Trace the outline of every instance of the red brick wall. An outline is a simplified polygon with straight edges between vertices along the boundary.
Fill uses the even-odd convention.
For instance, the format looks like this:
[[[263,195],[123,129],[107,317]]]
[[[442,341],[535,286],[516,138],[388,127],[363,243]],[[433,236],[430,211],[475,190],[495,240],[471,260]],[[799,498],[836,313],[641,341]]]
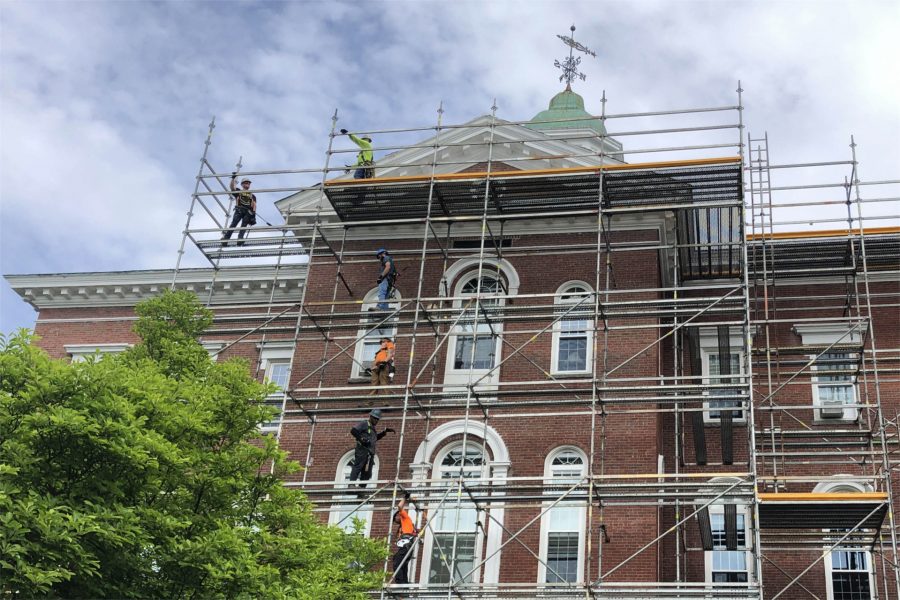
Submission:
[[[593,473],[656,473],[658,454],[664,454],[667,473],[675,471],[675,418],[669,404],[615,403],[606,416],[597,416],[592,468]],[[590,456],[592,423],[588,402],[577,405],[560,405],[553,416],[535,416],[549,407],[491,409],[487,421],[503,439],[511,458],[509,477],[541,477],[547,454],[561,445],[574,445]],[[340,457],[354,446],[348,430],[373,405],[388,409],[383,425],[401,428],[400,402],[374,398],[354,411],[323,414],[314,428],[293,404],[280,441],[296,460],[307,464],[306,481],[332,481]],[[43,347],[53,356],[65,357],[65,344],[135,342],[131,308],[63,308],[42,310],[36,329]],[[343,303],[334,309],[349,314],[346,328],[332,330],[333,337],[351,338],[356,335],[361,298],[374,286],[378,265],[374,259],[349,261],[341,271],[354,293],[350,296],[337,279],[337,266],[319,258],[309,271],[306,305],[321,323],[328,325],[333,293]],[[654,345],[660,333],[653,318],[632,318],[626,324],[652,327],[615,330],[597,335],[595,348],[600,366],[605,358],[612,368],[649,345],[649,350],[616,372],[616,378],[633,378],[671,375],[674,356],[671,338]],[[567,280],[595,281],[597,254],[546,252],[537,256],[516,256],[515,247],[548,244],[547,236],[517,237],[507,256],[520,277],[519,295],[552,293]],[[611,541],[601,546],[604,573],[675,522],[672,508],[610,506],[601,515]],[[337,345],[353,345],[349,338],[325,343],[319,331],[303,330],[295,357],[292,385],[307,377],[303,387],[318,385],[320,375],[325,386],[355,386],[362,395],[370,390],[366,383],[349,381],[353,361],[337,352]],[[769,325],[772,345],[797,346],[801,342],[791,330],[791,319],[844,315],[835,299],[817,300],[814,296],[840,296],[846,285],[778,287],[778,312],[769,315],[786,321]],[[514,348],[529,342],[521,352],[500,367],[502,382],[546,381],[546,377],[531,361],[549,370],[552,337],[549,331],[528,342],[548,321],[506,322],[501,359],[510,356]],[[465,413],[462,409],[432,411],[430,423],[423,411],[408,411],[402,449],[399,436],[388,436],[379,443],[382,480],[411,478],[410,464],[427,431]],[[654,299],[660,293],[632,291],[660,286],[658,256],[654,250],[613,253],[611,291],[628,291],[615,299]],[[613,575],[615,581],[675,580],[675,542],[671,535]],[[871,285],[875,300],[873,319],[879,349],[900,348],[900,313],[896,306],[900,284],[880,282]],[[409,328],[401,328],[397,343],[397,383],[404,383],[410,369],[418,373],[440,340],[427,325],[421,325],[411,365]],[[515,541],[503,548],[500,580],[510,582],[535,582],[537,562]],[[401,273],[397,288],[406,299],[417,294],[418,259],[419,241],[391,241]],[[900,410],[900,385],[896,382],[897,357],[886,351],[881,367],[895,370],[891,376],[882,376],[880,395],[886,417],[894,418]],[[778,468],[781,475],[871,474],[871,466],[804,464],[799,461]],[[719,473],[723,466],[694,466],[693,439],[689,419],[680,415],[682,471]],[[815,558],[816,553],[772,553],[767,556],[793,577]],[[423,296],[437,296],[444,258],[430,254],[422,283]],[[540,512],[540,502],[506,509],[505,526],[515,532]],[[224,353],[223,358],[241,356],[255,366],[263,334],[258,331]],[[704,553],[693,549],[682,557],[682,569],[688,581],[704,580]],[[776,402],[810,404],[810,384],[788,384],[775,397]],[[735,471],[747,470],[748,428],[735,426]],[[820,563],[800,581],[814,593],[824,598],[825,575]],[[265,334],[265,340],[292,339],[295,313],[276,321],[277,330]],[[777,591],[789,579],[767,562],[764,571],[767,590]],[[721,457],[718,427],[705,428],[710,463]],[[596,577],[600,514],[595,508],[591,529],[594,548],[589,577]],[[767,395],[765,367],[759,363],[754,371],[756,399]],[[616,233],[613,241],[655,240],[656,231]],[[519,538],[537,552],[540,526],[535,523]],[[387,533],[387,512],[377,512],[371,534],[379,537]],[[696,524],[691,520],[683,531],[688,547],[699,547]],[[436,382],[443,380],[446,346],[434,360]],[[318,400],[320,408],[337,408],[343,405],[327,398],[340,395],[325,391]],[[566,236],[571,243],[596,243],[596,235],[582,234]],[[792,411],[800,421],[815,429],[811,411]],[[380,242],[351,242],[346,249],[368,251]],[[218,310],[227,314],[264,313],[264,309],[235,308]],[[207,340],[235,340],[235,332],[211,332]],[[754,415],[760,427],[769,425],[769,412],[757,410]],[[784,414],[777,414],[776,426],[799,426]],[[305,406],[315,406],[317,395],[299,395]],[[791,484],[792,491],[808,491],[814,484]],[[868,395],[874,403],[874,377],[868,376]],[[760,474],[771,475],[771,466],[759,460]],[[472,418],[484,422],[484,414],[473,405]],[[797,586],[782,597],[804,597]],[[765,340],[760,332],[753,343],[759,349]],[[334,358],[325,369],[316,371],[323,360]],[[599,432],[602,424],[605,436],[603,453]],[[528,303],[521,299],[509,301],[517,307]],[[431,381],[430,368],[420,382]],[[83,317],[87,322],[58,321]]]

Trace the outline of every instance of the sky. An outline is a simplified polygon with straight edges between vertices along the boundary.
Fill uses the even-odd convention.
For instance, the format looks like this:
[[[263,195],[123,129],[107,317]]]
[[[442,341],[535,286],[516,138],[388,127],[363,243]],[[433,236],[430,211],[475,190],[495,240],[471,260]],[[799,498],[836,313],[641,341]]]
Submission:
[[[604,89],[609,114],[735,104],[738,79],[744,91],[744,121],[752,134],[768,133],[772,163],[848,160],[850,134],[856,138],[860,177],[867,180],[900,179],[900,35],[900,3],[894,1],[734,1],[646,0],[573,2],[501,1],[237,2],[53,2],[0,0],[0,273],[44,273],[173,268],[210,118],[217,117],[209,158],[217,171],[228,172],[241,156],[245,170],[312,168],[323,165],[334,111],[338,110],[339,126],[359,130],[432,125],[442,103],[444,123],[462,123],[489,112],[495,98],[498,117],[514,121],[532,118],[563,87],[553,63],[567,54],[557,36],[576,24],[575,38],[598,53],[581,63],[588,80],[574,84],[590,112],[598,114]],[[0,279],[0,333],[34,325],[35,312]],[[273,223],[281,221],[270,201],[262,201],[259,215]],[[184,265],[202,266],[196,252]]]

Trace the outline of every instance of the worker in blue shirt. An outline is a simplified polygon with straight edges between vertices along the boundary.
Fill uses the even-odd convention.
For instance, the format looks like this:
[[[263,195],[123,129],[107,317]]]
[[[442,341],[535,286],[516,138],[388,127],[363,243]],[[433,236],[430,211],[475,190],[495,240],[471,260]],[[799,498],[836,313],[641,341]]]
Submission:
[[[387,301],[391,298],[397,274],[397,270],[393,259],[385,248],[379,248],[376,252],[376,256],[380,262],[379,274],[377,278],[378,288],[378,298],[379,302],[376,307],[380,310],[389,310],[389,305]]]

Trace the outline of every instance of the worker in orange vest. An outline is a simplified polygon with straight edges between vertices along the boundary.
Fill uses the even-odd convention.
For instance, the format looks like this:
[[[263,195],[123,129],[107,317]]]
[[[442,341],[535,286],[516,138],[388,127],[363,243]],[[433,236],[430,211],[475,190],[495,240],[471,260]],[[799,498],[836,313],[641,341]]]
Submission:
[[[372,366],[370,367],[371,379],[371,385],[376,387],[369,395],[378,394],[381,386],[389,385],[392,381],[395,370],[393,362],[395,350],[395,344],[386,336],[381,339],[381,345],[374,358]]]
[[[406,509],[407,505],[412,502],[411,494],[407,491],[399,504],[393,520],[398,525],[397,550],[393,558],[393,582],[399,584],[409,584],[408,569],[409,559],[407,555],[411,553],[418,538],[419,531]]]

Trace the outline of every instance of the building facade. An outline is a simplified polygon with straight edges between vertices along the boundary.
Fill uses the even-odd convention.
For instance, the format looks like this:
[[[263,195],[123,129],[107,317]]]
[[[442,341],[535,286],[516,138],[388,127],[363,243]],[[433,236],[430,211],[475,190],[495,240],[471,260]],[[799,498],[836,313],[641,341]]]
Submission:
[[[280,415],[260,426],[306,467],[284,484],[304,489],[326,522],[384,539],[394,552],[393,508],[407,490],[417,502],[413,516],[423,531],[409,559],[411,585],[395,585],[388,569],[381,597],[826,598],[833,600],[899,597],[894,510],[900,351],[899,228],[869,226],[864,182],[855,181],[855,158],[847,159],[846,206],[860,212],[838,228],[791,228],[797,210],[808,220],[818,201],[796,201],[789,192],[813,186],[772,185],[766,139],[745,138],[740,105],[707,111],[732,115],[728,125],[691,125],[705,140],[657,141],[670,126],[649,127],[630,152],[608,125],[655,115],[589,115],[582,98],[567,88],[530,122],[501,121],[494,112],[461,125],[412,130],[377,160],[374,179],[355,179],[330,165],[276,202],[285,224],[254,229],[240,247],[219,240],[228,215],[214,212],[229,198],[200,184],[219,175],[201,172],[192,202],[206,206],[210,221],[190,222],[185,236],[216,268],[6,277],[14,289],[39,311],[36,331],[49,354],[62,358],[118,350],[133,342],[134,303],[169,287],[193,290],[213,308],[217,319],[202,340],[216,358],[245,357],[256,374],[283,389],[270,400]],[[349,429],[376,407],[384,414],[378,427],[395,429],[380,440],[371,481],[349,483],[354,448]],[[367,371],[383,336],[396,342],[395,375],[388,386],[372,386]],[[399,272],[387,310],[379,310],[376,249],[388,248]],[[338,137],[331,137],[329,161],[341,162]]]

